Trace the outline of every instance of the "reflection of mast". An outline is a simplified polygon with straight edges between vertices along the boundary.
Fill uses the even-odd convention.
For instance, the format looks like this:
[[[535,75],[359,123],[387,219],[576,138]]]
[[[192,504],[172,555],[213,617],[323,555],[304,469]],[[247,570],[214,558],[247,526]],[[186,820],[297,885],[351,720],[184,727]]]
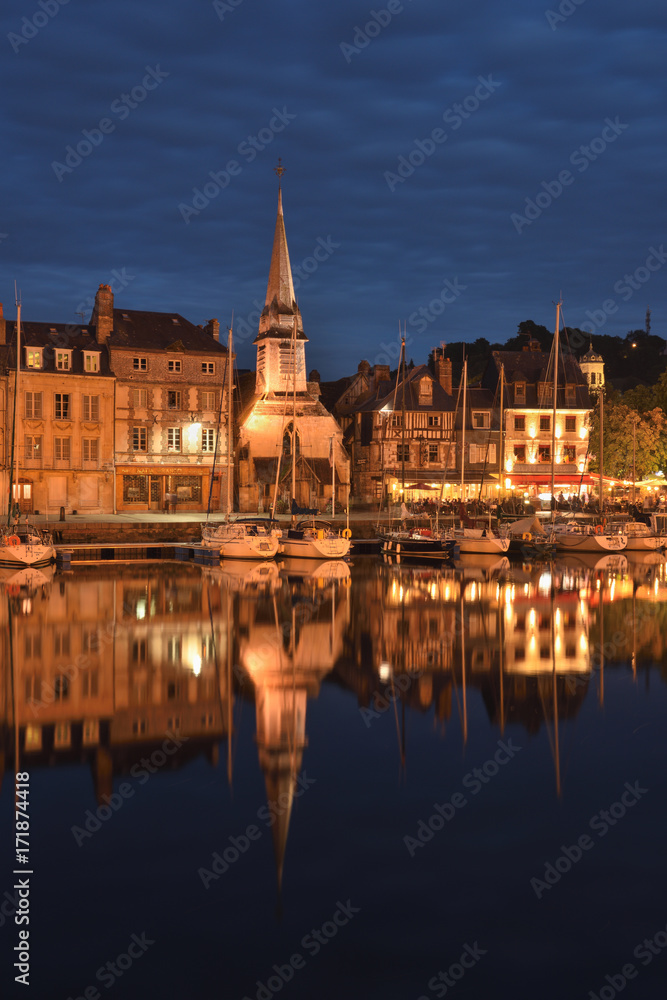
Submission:
[[[561,784],[559,746],[559,733],[558,710],[555,638],[555,615],[553,582],[552,581],[551,594],[551,635],[552,669],[553,693],[554,717],[554,748],[556,772],[556,783],[557,793],[560,798],[562,789]]]

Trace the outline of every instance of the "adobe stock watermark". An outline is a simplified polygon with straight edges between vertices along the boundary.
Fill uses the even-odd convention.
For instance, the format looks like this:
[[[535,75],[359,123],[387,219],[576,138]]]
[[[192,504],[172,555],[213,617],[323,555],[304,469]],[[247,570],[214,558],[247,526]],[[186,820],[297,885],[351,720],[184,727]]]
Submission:
[[[316,240],[311,254],[306,256],[298,265],[292,267],[294,289],[297,291],[305,281],[317,271],[321,265],[329,259],[337,249],[341,248],[341,243],[335,242],[330,234],[326,238],[319,236]],[[248,338],[256,336],[260,317],[265,305],[255,298],[253,302],[254,309],[246,316],[235,322],[235,336],[237,343]]]
[[[545,892],[553,888],[572,867],[581,861],[585,853],[593,849],[597,842],[586,832],[577,837],[574,844],[561,846],[561,854],[552,862],[545,862],[542,877],[534,877],[530,879],[530,885],[538,899],[541,899]],[[626,781],[621,797],[606,809],[602,809],[591,818],[588,825],[590,830],[597,835],[598,839],[602,839],[649,790],[640,786],[637,780],[632,785]]]
[[[372,40],[378,36],[391,22],[393,17],[403,12],[405,8],[402,0],[389,0],[386,7],[379,10],[369,10],[369,20],[362,27],[355,25],[352,43],[340,42],[339,47],[347,64],[351,63],[353,56],[359,54],[369,46]],[[410,4],[413,0],[407,0]]]
[[[105,137],[116,130],[117,124],[112,118],[104,116],[93,129],[82,129],[83,138],[77,142],[76,146],[68,145],[65,150],[64,162],[53,160],[50,166],[61,184],[65,175],[70,174],[101,145]],[[146,73],[141,82],[132,88],[128,93],[124,92],[110,104],[109,111],[121,121],[125,120],[137,107],[145,101],[149,93],[155,90],[171,74],[161,70],[159,64],[155,67],[145,66]]]
[[[406,154],[398,155],[396,171],[385,171],[383,176],[392,194],[398,185],[403,183],[436,152],[437,147],[444,144],[449,138],[449,133],[443,128],[435,127],[425,139],[415,139],[411,150]],[[494,80],[491,74],[486,77],[479,76],[476,88],[460,102],[454,104],[443,112],[442,121],[449,126],[452,133],[457,131],[501,85],[501,82]]]
[[[349,897],[345,903],[338,901],[335,910],[330,919],[324,922],[321,927],[312,929],[303,936],[299,944],[309,957],[314,957],[336,937],[341,928],[346,927],[353,918],[361,912],[361,908],[353,905]],[[246,994],[241,1000],[270,1000],[281,991],[284,985],[292,980],[296,972],[304,968],[307,960],[301,952],[295,952],[284,965],[272,965],[272,974],[264,981],[256,980],[256,991],[253,999]]]
[[[629,981],[636,979],[641,970],[636,968],[633,963],[625,963],[618,974],[605,974],[606,985],[604,985],[595,992],[590,989],[587,1000],[613,1000],[625,987]],[[656,932],[652,938],[646,938],[633,949],[633,957],[641,962],[644,967],[650,965],[655,957],[661,956],[663,951],[667,948],[667,927]]]
[[[135,788],[128,782],[124,782],[119,785],[117,792],[102,796],[103,803],[94,811],[88,809],[84,815],[83,826],[71,826],[71,832],[78,846],[82,846],[84,840],[91,838],[112,816],[122,808],[123,804],[135,795]],[[141,787],[175,754],[190,737],[168,733],[160,748],[152,752],[149,757],[144,757],[130,769],[130,774]]]
[[[18,54],[22,46],[27,44],[31,40],[36,37],[40,30],[46,26],[58,13],[62,6],[68,4],[71,0],[37,0],[37,5],[39,9],[34,12],[31,17],[24,16],[22,19],[20,33],[9,32],[7,38],[14,52]]]
[[[556,11],[550,9],[545,11],[545,17],[552,31],[555,31],[559,24],[566,22],[578,8],[584,4],[587,0],[562,0]]]
[[[640,289],[651,279],[652,275],[661,270],[667,260],[667,254],[664,249],[664,245],[660,244],[658,248],[651,246],[643,264],[639,265],[632,273],[627,273],[613,284],[613,290],[623,302],[628,302],[633,296],[636,291]],[[601,329],[606,323],[608,318],[616,313],[619,307],[616,299],[610,298],[603,301],[599,309],[591,310],[586,310],[587,321],[579,325],[580,329],[591,334]]]
[[[417,849],[422,848],[433,839],[435,834],[443,829],[445,825],[453,819],[459,810],[465,808],[469,800],[460,792],[454,792],[447,801],[440,804],[434,804],[434,812],[428,819],[419,821],[415,836],[405,835],[403,841],[410,856],[414,857]],[[511,737],[507,742],[498,740],[497,744],[498,748],[493,757],[484,762],[481,766],[467,773],[462,780],[463,787],[470,791],[471,796],[475,796],[499,773],[500,769],[512,760],[523,748],[514,745]]]
[[[565,189],[573,184],[576,178],[570,170],[562,169],[554,180],[541,182],[541,188],[533,198],[526,198],[523,213],[514,212],[510,214],[510,220],[519,236],[524,229],[538,219],[562,194]],[[585,172],[629,126],[617,117],[613,119],[605,118],[600,135],[595,137],[586,145],[582,144],[570,154],[569,163],[581,173]]]
[[[249,824],[241,835],[228,837],[228,844],[222,848],[222,853],[217,851],[213,853],[209,868],[201,867],[196,871],[205,889],[209,890],[211,882],[216,881],[244,854],[249,850],[251,843],[260,840],[263,832],[256,824]],[[266,805],[259,808],[257,812],[257,819],[263,821],[267,829],[272,827],[281,816],[290,808],[292,799],[301,797],[317,780],[313,778],[308,778],[305,770],[296,778],[296,786],[291,796],[284,791],[276,800],[272,800]]]
[[[482,949],[476,940],[472,945],[464,944],[462,952],[457,961],[452,963],[446,971],[440,970],[428,981],[427,988],[439,998],[445,997],[448,991],[457,985],[469,970],[473,968],[482,957],[487,954],[487,949]],[[428,996],[422,995],[416,1000],[430,1000]]]
[[[209,179],[200,187],[192,188],[193,196],[190,203],[180,202],[177,208],[187,226],[193,216],[199,216],[218,195],[230,185],[232,178],[240,175],[245,165],[253,162],[259,153],[265,150],[273,141],[298,115],[288,112],[285,105],[280,109],[273,107],[271,117],[267,125],[259,129],[256,135],[249,135],[238,144],[236,152],[245,160],[244,164],[235,159],[230,159],[222,170],[209,172]]]
[[[422,333],[443,314],[447,305],[453,304],[468,287],[460,283],[458,276],[451,279],[445,278],[439,296],[431,300],[427,306],[422,306],[408,317],[408,325],[414,328],[417,335]]]
[[[234,10],[243,4],[245,0],[213,0],[212,5],[215,12],[219,20],[223,22],[226,15],[234,12]]]
[[[108,961],[96,970],[95,980],[108,990],[115,984],[116,980],[122,978],[135,962],[144,955],[150,946],[155,944],[155,940],[148,938],[145,931],[140,935],[133,933],[125,951],[116,956],[113,961]],[[102,995],[96,985],[89,985],[77,996],[70,995],[66,1000],[101,1000]]]

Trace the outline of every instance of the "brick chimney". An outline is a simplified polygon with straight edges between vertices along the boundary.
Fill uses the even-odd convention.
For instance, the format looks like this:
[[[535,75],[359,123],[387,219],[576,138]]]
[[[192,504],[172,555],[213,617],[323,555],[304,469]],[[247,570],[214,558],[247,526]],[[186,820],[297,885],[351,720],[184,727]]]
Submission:
[[[95,304],[91,320],[91,325],[96,325],[96,339],[99,344],[105,344],[113,331],[113,319],[114,297],[111,287],[107,284],[100,284],[95,297]]]
[[[452,395],[452,364],[451,360],[445,357],[445,350],[444,345],[433,350],[434,357],[435,375],[440,385],[447,394]]]
[[[210,319],[207,323],[205,328],[205,332],[211,335],[213,339],[217,342],[219,342],[220,324],[218,319]]]
[[[6,321],[4,317],[3,308],[2,303],[0,303],[0,345],[6,345]]]

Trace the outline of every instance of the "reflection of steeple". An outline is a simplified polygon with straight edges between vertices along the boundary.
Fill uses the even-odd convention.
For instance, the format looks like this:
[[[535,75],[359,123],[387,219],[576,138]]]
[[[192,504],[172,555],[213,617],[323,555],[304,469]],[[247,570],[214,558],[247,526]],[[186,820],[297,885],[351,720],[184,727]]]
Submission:
[[[331,600],[297,605],[292,603],[294,595],[283,591],[280,597],[289,597],[289,603],[273,598],[271,617],[268,602],[239,598],[235,617],[238,634],[243,636],[239,641],[239,662],[249,674],[255,690],[256,729],[259,763],[265,778],[268,809],[273,821],[271,826],[279,892],[282,884],[286,847],[294,799],[298,793],[298,775],[302,767],[303,751],[307,744],[306,729],[307,698],[318,697],[321,680],[334,666],[342,652],[343,634],[348,615],[347,601],[335,599],[335,583],[331,590]]]

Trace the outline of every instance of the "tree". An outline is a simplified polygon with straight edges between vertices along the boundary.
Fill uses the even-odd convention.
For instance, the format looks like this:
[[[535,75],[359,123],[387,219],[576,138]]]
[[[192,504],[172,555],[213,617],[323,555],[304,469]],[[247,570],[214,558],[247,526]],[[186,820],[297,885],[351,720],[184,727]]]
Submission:
[[[606,400],[604,407],[604,431],[603,440],[604,458],[603,473],[614,478],[633,480],[633,422],[635,426],[635,479],[640,480],[653,473],[667,467],[667,419],[663,410],[657,407],[643,414],[623,403]],[[591,472],[599,472],[599,404],[593,412],[590,432]]]

